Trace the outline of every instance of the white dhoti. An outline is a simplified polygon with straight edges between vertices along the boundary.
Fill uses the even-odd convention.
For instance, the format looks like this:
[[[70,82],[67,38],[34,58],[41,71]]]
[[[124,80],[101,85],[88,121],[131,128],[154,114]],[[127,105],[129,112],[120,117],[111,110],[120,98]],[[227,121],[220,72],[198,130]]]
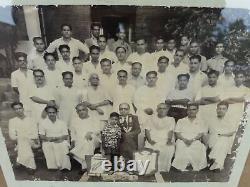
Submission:
[[[17,151],[17,163],[18,163],[28,168],[32,169],[36,169],[36,166],[34,158],[34,154],[32,150],[30,139],[24,138],[20,138],[19,140],[18,138]]]
[[[194,171],[198,171],[206,167],[207,167],[206,152],[206,147],[199,141],[198,140],[193,142],[190,146],[187,146],[183,141],[178,139],[176,142],[176,147],[175,158],[172,164],[172,166],[182,171],[184,171],[189,164],[191,164],[193,168]]]
[[[48,169],[58,169],[63,170],[61,169],[66,169],[70,170],[71,169],[71,165],[69,156],[67,155],[69,152],[69,145],[67,141],[63,141],[62,143],[46,142],[45,141],[42,145],[42,148],[44,153]]]
[[[154,150],[158,150],[159,151],[158,162],[158,171],[169,172],[169,171],[171,167],[171,161],[174,154],[175,148],[175,146],[173,145],[167,145],[166,142],[157,142],[156,144],[152,145],[148,143],[147,143],[145,147],[150,148]]]

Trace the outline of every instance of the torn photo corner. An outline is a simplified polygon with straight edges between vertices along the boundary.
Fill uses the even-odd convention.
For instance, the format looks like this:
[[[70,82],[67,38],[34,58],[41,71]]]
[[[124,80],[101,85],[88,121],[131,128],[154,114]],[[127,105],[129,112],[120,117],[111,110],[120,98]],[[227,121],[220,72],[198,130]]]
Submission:
[[[199,186],[237,187],[249,152],[250,132],[250,6],[245,0],[240,0],[236,3],[231,0],[224,0],[204,2],[200,1],[154,1],[150,0],[138,1],[123,0],[93,1],[84,0],[68,1],[63,0],[39,1],[16,0],[0,2],[0,164],[8,187],[25,186],[29,187],[94,186],[128,186]]]

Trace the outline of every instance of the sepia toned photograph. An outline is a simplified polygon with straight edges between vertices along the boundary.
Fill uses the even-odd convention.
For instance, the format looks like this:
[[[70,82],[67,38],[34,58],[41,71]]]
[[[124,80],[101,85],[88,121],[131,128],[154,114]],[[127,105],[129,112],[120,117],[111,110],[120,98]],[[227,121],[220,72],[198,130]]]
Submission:
[[[0,128],[1,150],[7,150],[8,160],[1,163],[9,162],[16,181],[39,181],[107,182],[196,183],[229,182],[238,156],[243,137],[249,124],[250,104],[250,9],[171,6],[80,5],[22,5],[0,7]]]

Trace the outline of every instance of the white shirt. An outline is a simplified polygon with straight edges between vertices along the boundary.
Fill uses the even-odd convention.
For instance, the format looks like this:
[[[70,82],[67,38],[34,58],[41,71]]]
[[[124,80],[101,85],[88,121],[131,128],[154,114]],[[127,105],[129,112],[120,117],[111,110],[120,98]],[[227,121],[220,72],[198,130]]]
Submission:
[[[194,138],[200,133],[207,133],[208,129],[207,128],[204,124],[204,123],[201,119],[197,117],[192,121],[187,117],[185,118],[178,120],[176,127],[175,132],[181,133],[182,136],[187,139],[190,140]]]
[[[44,70],[45,78],[47,85],[51,87],[53,89],[57,88],[58,87],[63,85],[62,74],[59,70],[56,69],[52,71],[47,68],[48,69]]]
[[[32,70],[36,69],[40,69],[43,70],[47,68],[47,66],[45,62],[43,57],[44,53],[38,53],[35,48],[31,51],[31,52],[27,57],[28,63],[27,65],[28,69],[32,69]]]
[[[83,64],[83,69],[86,71],[88,75],[91,75],[92,73],[101,74],[102,71],[101,68],[100,62],[99,62],[96,64],[95,64],[90,61],[88,61]]]
[[[26,74],[19,69],[11,73],[11,86],[13,87],[17,87],[19,92],[20,97],[20,101],[23,102],[27,102],[28,96],[28,89],[31,84],[33,87],[34,83],[33,72],[31,70],[27,70],[26,73]]]
[[[50,120],[47,118],[40,123],[39,128],[39,134],[41,135],[45,135],[47,137],[58,137],[68,135],[68,129],[66,123],[58,119],[57,118],[54,124],[51,120]]]
[[[217,97],[221,98],[222,91],[221,87],[217,85],[213,87],[209,86],[211,85],[207,85],[203,87],[199,90],[199,91],[196,97],[196,100],[200,100],[203,97]]]
[[[127,82],[127,84],[129,84],[133,86],[137,89],[142,86],[145,85],[145,81],[146,82],[142,76],[140,75],[137,77],[135,77],[131,74],[129,74]]]
[[[83,73],[79,74],[74,71],[73,72],[73,87],[77,88],[78,89],[82,89],[87,87],[88,85],[88,76],[86,72],[81,72]]]
[[[193,91],[192,90],[187,88],[188,89],[178,90],[180,89],[175,89],[171,91],[170,92],[167,96],[166,99],[169,100],[174,100],[187,99],[191,101],[193,101],[194,97]],[[173,105],[173,107],[184,108],[184,106],[180,105]]]
[[[68,71],[73,72],[74,70],[74,68],[71,60],[68,62],[66,62],[62,59],[58,59],[60,60],[56,62],[55,67],[58,71],[63,72]]]
[[[177,80],[177,76],[180,74],[185,74],[189,72],[189,68],[188,65],[187,65],[182,62],[181,61],[178,67],[177,65],[177,67],[172,64],[171,63],[168,67],[168,71],[171,72],[175,80]]]
[[[232,75],[228,77],[229,76],[225,76],[225,73],[224,73],[220,75],[218,79],[218,85],[219,85],[224,88],[231,87],[233,87],[235,84],[234,77],[233,73]]]
[[[109,75],[102,73],[99,76],[100,80],[100,84],[110,95],[112,91],[113,92],[115,85],[119,84],[118,83],[117,75],[114,73],[112,73]]]
[[[194,94],[197,94],[198,92],[201,88],[202,87],[208,84],[208,79],[206,74],[200,71],[194,74],[192,73],[189,73],[190,77],[188,85],[188,88],[192,89]]]
[[[114,52],[111,51],[106,47],[105,51],[102,53],[100,53],[99,61],[100,59],[100,61],[105,58],[109,59],[114,62],[118,61],[117,60],[117,58]]]
[[[9,120],[9,135],[12,140],[29,139],[38,139],[38,132],[37,125],[33,119],[29,117],[25,117],[24,119],[21,119],[17,117],[15,117]]]
[[[87,54],[89,53],[89,49],[86,44],[84,44],[80,41],[71,37],[70,41],[68,42],[64,41],[62,37],[58,39],[57,39],[50,43],[50,44],[46,50],[48,52],[54,52],[56,49],[59,57],[60,58],[62,58],[59,51],[59,46],[61,45],[65,45],[65,44],[69,46],[70,48],[70,58],[71,58],[79,56],[79,51],[82,51]]]
[[[128,74],[131,70],[131,64],[130,66],[127,62],[123,63],[119,62],[120,61],[116,61],[114,62],[116,63],[112,64],[112,68],[114,72],[114,73],[118,74],[116,73],[120,70],[126,70]]]

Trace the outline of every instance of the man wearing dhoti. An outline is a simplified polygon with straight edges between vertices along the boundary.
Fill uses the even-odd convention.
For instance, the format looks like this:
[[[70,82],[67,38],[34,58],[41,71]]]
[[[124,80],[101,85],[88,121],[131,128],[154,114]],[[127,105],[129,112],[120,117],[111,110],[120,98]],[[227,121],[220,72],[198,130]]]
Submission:
[[[28,85],[34,85],[33,74],[32,76],[32,71],[27,68],[27,55],[24,53],[20,52],[16,54],[15,58],[19,68],[15,71],[11,73],[11,87],[12,87],[14,92],[19,96],[19,101],[23,103],[25,111],[25,112],[29,112],[26,114],[30,114],[31,109],[30,108],[30,102],[28,90]]]
[[[212,118],[210,118],[209,125],[209,136],[208,134],[209,140],[208,142],[211,149],[210,155],[209,153],[209,158],[213,160],[213,164],[210,166],[210,170],[222,170],[224,167],[224,162],[226,158],[227,154],[231,153],[231,150],[237,128],[233,124],[232,126],[233,120],[232,122],[231,116],[229,116],[227,112],[228,110],[228,103],[224,102],[220,102],[217,106],[216,113],[217,111],[217,115]]]
[[[176,149],[174,161],[173,160],[172,166],[179,170],[184,171],[185,171],[188,165],[191,165],[194,171],[198,171],[207,167],[206,151],[206,147],[201,141],[205,135],[206,135],[208,130],[200,117],[196,116],[198,112],[198,105],[196,104],[190,104],[188,105],[188,109],[187,111],[188,115],[186,118],[180,119],[177,123],[175,131],[176,139],[177,137],[176,144]]]
[[[46,113],[47,113],[48,117],[40,123],[39,128],[39,132],[40,138],[42,141],[42,149],[46,160],[47,168],[50,169],[65,170],[63,169],[70,170],[71,170],[71,165],[69,156],[67,155],[69,152],[69,145],[70,147],[68,140],[69,138],[67,124],[61,120],[57,119],[57,107],[48,105],[45,109]]]
[[[45,79],[43,70],[37,69],[38,70],[34,70],[33,73],[35,81],[35,85],[34,87],[30,87],[30,99],[32,100],[31,104],[32,110],[32,117],[38,122],[40,121],[42,117],[46,117],[43,115],[42,116],[45,107],[48,104],[52,105],[55,104],[54,98],[53,95],[53,89],[46,84],[46,80]]]
[[[113,111],[119,112],[119,105],[122,103],[128,103],[130,106],[132,114],[133,112],[134,114],[133,106],[132,106],[134,94],[135,92],[135,87],[127,83],[128,76],[128,72],[125,70],[119,70],[117,73],[117,75],[118,83],[115,85],[111,94],[112,99],[113,103]]]
[[[60,87],[56,90],[55,97],[56,101],[56,105],[59,107],[58,118],[63,121],[68,125],[72,116],[74,109],[75,106],[82,101],[86,99],[86,90],[82,90],[84,91],[78,89],[73,86],[73,73],[68,71],[62,73],[63,80],[64,84],[65,85]]]
[[[24,114],[24,111],[23,104],[19,102],[16,102],[11,104],[11,106],[14,111],[16,115],[17,116],[9,120],[9,133],[10,139],[16,141],[17,145],[17,156],[16,163],[22,165],[28,169],[28,171],[36,170],[36,166],[34,158],[34,154],[32,150],[33,146],[34,148],[39,145],[38,140],[38,131],[37,126],[35,122],[32,118],[28,117]]]
[[[82,166],[82,173],[86,172],[87,166],[85,155],[94,155],[94,152],[97,147],[100,147],[100,140],[101,142],[100,136],[101,130],[100,121],[94,117],[89,116],[88,113],[88,109],[84,103],[81,103],[76,106],[76,109],[78,116],[72,119],[70,125],[71,136],[72,146],[73,147],[70,152],[73,156],[73,158],[77,160]]]
[[[133,102],[136,109],[136,114],[138,115],[140,124],[141,126],[141,132],[138,137],[138,149],[142,149],[144,145],[145,131],[145,127],[144,127],[147,120],[152,117],[152,115],[157,107],[158,104],[164,102],[165,98],[162,97],[162,91],[157,86],[157,72],[155,71],[149,71],[146,75],[146,81],[147,81],[146,85],[144,85],[137,89],[134,95],[134,102]]]
[[[97,74],[93,73],[91,73],[89,79],[89,84],[90,84],[87,88],[86,102],[88,107],[91,111],[90,110],[90,115],[92,115],[97,118],[101,120],[107,120],[112,109],[112,102],[110,97],[108,93],[99,83],[99,77]]]
[[[148,123],[146,129],[146,139],[147,139],[145,147],[150,148],[156,151],[158,151],[159,155],[158,156],[158,170],[159,172],[163,171],[165,172],[169,172],[171,165],[171,161],[174,154],[175,149],[174,142],[174,137],[173,137],[175,126],[175,122],[174,118],[170,117],[167,116],[168,111],[169,107],[164,103],[160,103],[157,107],[157,114],[153,116],[153,119],[148,121]]]
[[[222,89],[221,88],[217,83],[218,78],[220,73],[214,70],[210,70],[207,75],[208,77],[208,85],[205,86],[200,89],[196,96],[195,101],[197,103],[200,105],[199,116],[200,114],[205,122],[210,120],[210,116],[213,115],[215,116],[216,115],[215,111],[217,103],[221,100]]]

